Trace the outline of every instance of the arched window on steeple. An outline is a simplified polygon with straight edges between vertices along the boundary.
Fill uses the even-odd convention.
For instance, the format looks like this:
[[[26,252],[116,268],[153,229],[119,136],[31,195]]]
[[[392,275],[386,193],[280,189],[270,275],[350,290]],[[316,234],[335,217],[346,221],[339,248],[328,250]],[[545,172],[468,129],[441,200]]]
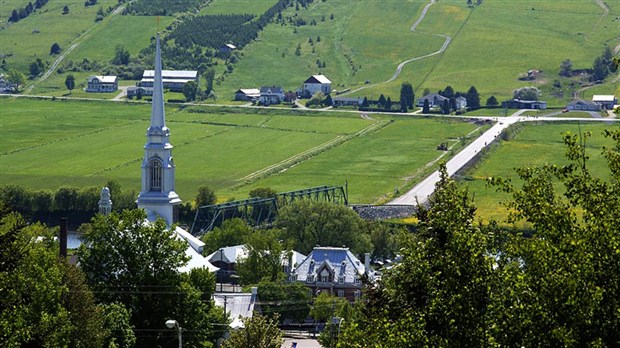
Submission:
[[[149,163],[149,191],[154,192],[162,192],[163,174],[163,169],[161,161],[157,159],[152,159]]]

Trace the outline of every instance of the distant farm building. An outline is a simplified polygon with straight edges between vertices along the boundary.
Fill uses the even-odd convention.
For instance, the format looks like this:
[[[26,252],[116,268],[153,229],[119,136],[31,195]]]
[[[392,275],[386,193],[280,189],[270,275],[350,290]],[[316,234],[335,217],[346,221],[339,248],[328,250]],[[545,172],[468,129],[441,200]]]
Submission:
[[[436,107],[434,106],[440,107],[443,105],[444,101],[449,99],[437,93],[431,93],[419,99],[418,99],[416,104],[419,108],[424,106],[424,101],[428,99],[428,103],[429,107]]]
[[[567,105],[566,109],[573,111],[600,111],[601,109],[601,105],[596,103],[582,100],[577,100],[572,102]]]
[[[236,49],[237,47],[235,45],[228,43],[230,44],[226,44],[221,47],[220,46],[220,51],[225,53],[229,53]]]
[[[544,101],[538,101],[522,100],[515,99],[511,100],[502,102],[502,108],[519,109],[536,109],[543,110],[547,108],[547,103]]]
[[[102,92],[114,92],[118,90],[118,76],[89,76],[87,82],[86,92],[91,92],[95,93]]]
[[[182,92],[184,85],[190,81],[198,82],[198,71],[174,70],[163,70],[162,72],[163,84],[164,88],[168,88],[170,91],[177,92]],[[142,80],[139,82],[138,87],[152,88],[154,79],[154,70],[145,70],[143,76]]]
[[[321,92],[326,95],[331,93],[331,82],[328,78],[323,75],[313,75],[304,81],[301,92],[301,96],[308,98],[313,96],[316,92]]]
[[[234,96],[234,100],[239,101],[251,101],[258,100],[260,96],[260,90],[255,88],[253,89],[240,89],[236,91]]]
[[[282,87],[274,86],[269,87],[261,87],[260,90],[259,102],[263,105],[279,104],[283,101],[285,96],[284,91]]]
[[[455,98],[456,109],[462,109],[467,107],[467,100],[465,97],[461,96]]]
[[[152,96],[153,92],[153,88],[140,87],[136,87],[132,86],[133,87],[128,87],[126,91],[126,94],[128,98],[147,96]]]
[[[608,110],[612,110],[617,103],[618,103],[618,99],[613,95],[594,95],[592,99],[592,102],[600,105],[602,109]]]
[[[12,93],[14,89],[14,86],[5,79],[4,75],[0,75],[0,93]]]

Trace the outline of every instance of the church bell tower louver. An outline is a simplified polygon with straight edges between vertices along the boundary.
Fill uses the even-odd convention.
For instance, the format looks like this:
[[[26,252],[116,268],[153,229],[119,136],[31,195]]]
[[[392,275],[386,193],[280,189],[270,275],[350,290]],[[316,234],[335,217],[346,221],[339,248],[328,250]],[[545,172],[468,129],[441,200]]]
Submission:
[[[137,200],[138,208],[146,210],[149,220],[154,220],[158,217],[163,218],[169,226],[178,221],[178,205],[182,202],[175,190],[175,167],[171,152],[173,147],[169,141],[170,130],[165,126],[165,117],[163,91],[162,70],[159,33],[157,34],[152,105],[150,125],[147,130],[147,141],[144,147],[144,158],[141,166],[142,172],[141,191]]]

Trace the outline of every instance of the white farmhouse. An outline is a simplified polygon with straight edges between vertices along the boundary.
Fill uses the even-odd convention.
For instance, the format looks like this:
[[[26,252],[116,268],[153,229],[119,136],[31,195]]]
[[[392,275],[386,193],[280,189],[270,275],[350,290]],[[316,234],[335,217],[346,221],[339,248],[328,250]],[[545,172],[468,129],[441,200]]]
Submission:
[[[319,91],[326,95],[331,93],[331,82],[328,78],[323,75],[313,75],[304,81],[301,92],[302,96],[308,98],[312,96]]]
[[[118,76],[90,76],[87,81],[87,85],[86,92],[93,92],[97,93],[100,92],[114,92],[118,90]]]

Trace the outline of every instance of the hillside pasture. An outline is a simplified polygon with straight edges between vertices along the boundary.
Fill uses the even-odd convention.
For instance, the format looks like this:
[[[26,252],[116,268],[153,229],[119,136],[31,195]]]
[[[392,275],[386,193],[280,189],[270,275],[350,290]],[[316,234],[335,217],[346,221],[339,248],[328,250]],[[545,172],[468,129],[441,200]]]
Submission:
[[[277,3],[277,0],[264,0],[260,1],[252,0],[213,0],[210,4],[202,9],[200,13],[202,15],[236,14],[247,14],[260,15],[267,11],[272,6]]]
[[[62,15],[62,10],[66,3],[53,1],[48,2],[42,9],[34,12],[29,16],[16,23],[12,23],[6,26],[0,33],[2,40],[0,47],[0,54],[6,56],[7,68],[20,70],[27,73],[29,64],[37,58],[41,58],[44,61],[52,62],[56,57],[50,55],[50,48],[54,43],[58,43],[62,49],[66,49],[78,38],[89,31],[92,27],[96,26],[95,21],[96,13],[100,7],[104,9],[117,4],[117,0],[99,0],[97,6],[84,7],[84,2],[74,2],[69,4],[70,11],[67,15]]]

